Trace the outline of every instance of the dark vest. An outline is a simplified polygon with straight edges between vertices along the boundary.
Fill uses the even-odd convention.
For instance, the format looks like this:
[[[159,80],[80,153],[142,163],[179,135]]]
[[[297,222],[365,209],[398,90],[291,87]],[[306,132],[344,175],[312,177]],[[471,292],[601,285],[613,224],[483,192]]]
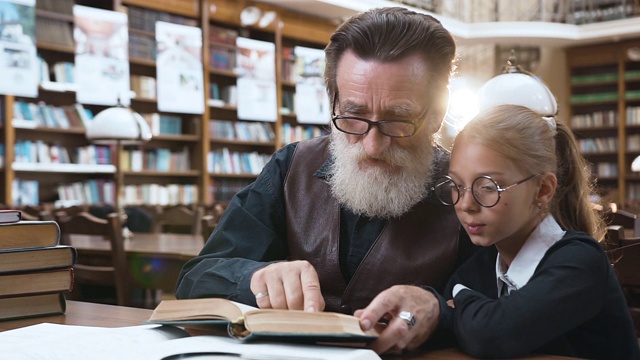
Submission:
[[[347,313],[366,307],[378,293],[396,284],[429,285],[441,290],[455,267],[458,247],[459,222],[452,207],[447,207],[428,199],[417,204],[404,216],[389,220],[348,284],[343,279],[339,263],[340,205],[332,195],[328,182],[313,175],[330,156],[328,146],[330,137],[326,136],[301,142],[297,146],[284,185],[284,192],[286,207],[287,231],[291,260],[307,260],[313,265],[318,273],[327,311],[336,311]],[[438,156],[440,170],[438,175],[448,170],[448,156]]]

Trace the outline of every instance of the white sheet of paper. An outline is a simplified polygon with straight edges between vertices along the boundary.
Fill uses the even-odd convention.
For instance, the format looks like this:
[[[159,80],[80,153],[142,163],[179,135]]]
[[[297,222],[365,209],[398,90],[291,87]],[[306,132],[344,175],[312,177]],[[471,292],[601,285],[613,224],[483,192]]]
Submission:
[[[380,360],[379,356],[371,350],[339,347],[272,343],[244,343],[238,340],[219,336],[207,335],[188,337],[188,334],[179,328],[168,326],[148,325],[114,328],[92,327],[45,323],[0,333],[0,359],[25,360],[83,360],[87,359],[98,360],[117,359],[160,360],[171,355],[201,352],[223,352],[241,354],[237,359],[269,360]]]

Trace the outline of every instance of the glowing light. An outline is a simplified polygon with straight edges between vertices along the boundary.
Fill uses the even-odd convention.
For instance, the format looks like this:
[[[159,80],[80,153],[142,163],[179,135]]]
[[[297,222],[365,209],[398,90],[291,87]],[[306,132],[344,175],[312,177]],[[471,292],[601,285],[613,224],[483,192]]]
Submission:
[[[470,85],[464,78],[456,78],[451,81],[450,88],[451,90],[449,104],[446,121],[457,133],[478,113],[478,100],[476,94],[475,88]]]

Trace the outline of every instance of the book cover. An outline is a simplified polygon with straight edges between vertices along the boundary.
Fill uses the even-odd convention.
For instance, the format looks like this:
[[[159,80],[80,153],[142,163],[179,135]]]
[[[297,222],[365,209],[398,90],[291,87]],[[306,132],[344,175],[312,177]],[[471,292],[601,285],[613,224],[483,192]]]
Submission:
[[[5,209],[7,210],[0,210],[0,223],[12,223],[17,222],[21,220],[21,211],[17,210],[9,209]]]
[[[6,274],[0,275],[0,298],[22,295],[42,294],[71,291],[73,288],[73,267],[64,269],[47,271],[37,271],[24,273]]]
[[[65,245],[57,245],[57,246],[33,248],[24,248],[18,249],[0,250],[0,274],[38,270],[50,270],[68,268],[74,266],[77,256],[76,248]]]
[[[54,246],[59,244],[60,232],[58,225],[55,221],[47,220],[41,220],[27,221],[23,220],[18,222],[0,224],[0,250],[20,248],[30,248],[46,246]]]
[[[64,314],[66,310],[66,302],[63,293],[50,293],[52,294],[19,296],[7,298],[0,298],[0,320],[4,320],[42,316],[60,314]]]
[[[148,323],[194,327],[202,329],[208,326],[214,329],[226,328],[229,335],[242,340],[265,340],[310,343],[328,343],[347,344],[351,346],[365,345],[373,340],[379,335],[376,330],[364,332],[360,327],[358,318],[344,314],[328,312],[309,312],[293,310],[259,309],[225,299],[215,298],[199,299],[164,300],[157,306],[149,319]]]

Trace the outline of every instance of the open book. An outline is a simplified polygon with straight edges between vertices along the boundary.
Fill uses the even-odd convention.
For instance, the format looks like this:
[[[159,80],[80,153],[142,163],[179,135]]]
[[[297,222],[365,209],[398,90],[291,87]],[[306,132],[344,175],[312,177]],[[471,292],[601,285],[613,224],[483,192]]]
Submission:
[[[344,314],[328,312],[310,312],[291,310],[259,309],[224,299],[216,298],[204,299],[163,300],[155,309],[147,323],[184,326],[194,326],[201,329],[204,324],[215,328],[225,327],[229,335],[242,340],[266,340],[311,343],[338,343],[351,346],[363,346],[375,339],[379,334],[374,330],[365,332],[360,327],[358,318]]]

